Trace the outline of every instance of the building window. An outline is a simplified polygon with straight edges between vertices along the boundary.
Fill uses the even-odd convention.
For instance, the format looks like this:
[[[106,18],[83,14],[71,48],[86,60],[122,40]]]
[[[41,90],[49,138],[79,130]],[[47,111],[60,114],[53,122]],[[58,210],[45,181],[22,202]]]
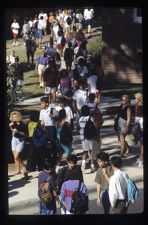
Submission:
[[[142,12],[141,8],[134,8],[134,23],[141,24],[142,24]]]

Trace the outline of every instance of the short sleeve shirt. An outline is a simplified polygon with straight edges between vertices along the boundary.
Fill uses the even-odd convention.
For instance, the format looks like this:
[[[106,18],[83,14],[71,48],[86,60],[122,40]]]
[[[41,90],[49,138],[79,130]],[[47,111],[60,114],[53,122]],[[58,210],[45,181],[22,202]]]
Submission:
[[[109,189],[109,184],[105,177],[104,178],[103,172],[101,168],[100,167],[97,171],[96,176],[94,181],[96,182],[96,183],[101,185],[101,190]],[[113,174],[113,171],[110,165],[109,167],[108,165],[107,170],[107,174],[110,178]]]
[[[72,98],[75,100],[76,100],[76,102],[78,110],[81,110],[81,107],[86,104],[87,98],[87,94],[86,90],[79,90],[81,89],[78,90],[74,93]]]
[[[43,120],[45,124],[45,126],[54,126],[54,123],[50,116],[51,108],[49,107],[46,109],[44,109],[40,111],[40,113],[39,120]]]

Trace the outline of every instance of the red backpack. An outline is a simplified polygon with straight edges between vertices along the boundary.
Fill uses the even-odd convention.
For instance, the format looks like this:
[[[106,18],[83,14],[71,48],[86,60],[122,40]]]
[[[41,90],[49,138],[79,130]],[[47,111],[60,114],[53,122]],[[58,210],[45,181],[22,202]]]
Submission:
[[[96,128],[101,128],[102,124],[103,124],[103,120],[101,111],[99,109],[97,103],[96,106],[92,114],[93,119],[94,121],[94,125],[95,123]]]

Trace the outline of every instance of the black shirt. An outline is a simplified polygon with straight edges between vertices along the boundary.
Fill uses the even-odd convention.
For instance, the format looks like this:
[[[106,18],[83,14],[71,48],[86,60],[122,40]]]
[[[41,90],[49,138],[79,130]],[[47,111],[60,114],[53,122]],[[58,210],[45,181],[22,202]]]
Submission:
[[[15,122],[14,125],[11,126],[12,129],[17,129],[17,130],[26,134],[27,134],[27,129],[26,125],[22,122],[19,123],[19,124]],[[19,138],[24,138],[24,135],[20,134],[16,132],[14,135],[14,137]]]
[[[123,109],[121,104],[118,115],[120,116],[118,117],[124,118],[122,119],[127,120],[127,109],[131,107],[127,106],[126,105]]]

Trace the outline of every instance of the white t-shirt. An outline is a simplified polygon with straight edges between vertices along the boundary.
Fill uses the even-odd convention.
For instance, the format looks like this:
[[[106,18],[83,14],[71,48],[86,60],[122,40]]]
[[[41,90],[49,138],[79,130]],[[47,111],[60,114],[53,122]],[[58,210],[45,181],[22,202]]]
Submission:
[[[13,33],[18,34],[20,26],[19,26],[18,22],[13,22],[11,26],[12,30]]]
[[[54,123],[52,118],[50,117],[51,107],[46,108],[48,109],[42,109],[40,112],[39,120],[45,121],[44,122],[46,127],[47,126],[54,126]]]
[[[38,17],[39,20],[42,15],[43,17],[43,19],[46,23],[48,18],[48,17],[46,13],[40,13]]]
[[[87,100],[87,94],[86,90],[77,89],[79,90],[75,91],[75,92],[72,97],[75,101],[76,100],[77,109],[80,110],[81,110],[81,107],[86,104]]]
[[[93,17],[93,13],[94,14],[92,9],[88,10],[89,9],[85,9],[84,12],[84,16],[85,20],[90,19],[94,18]]]
[[[73,119],[73,114],[71,108],[69,106],[65,106],[64,108],[66,112],[66,115],[65,122],[68,122],[70,124],[72,117]],[[62,108],[61,106],[57,106],[57,107],[54,108],[59,112]]]
[[[38,26],[37,24],[38,28],[38,29],[42,29],[45,28],[46,25],[44,20],[39,19],[38,22]]]
[[[96,93],[97,89],[96,88],[97,76],[95,75],[93,75],[87,78],[88,89],[88,91],[89,95],[91,93]]]
[[[90,109],[90,112],[94,111],[95,107],[96,107],[96,103],[95,102],[93,103],[88,102],[87,105]],[[100,111],[101,111],[99,104],[98,106],[97,106]]]

